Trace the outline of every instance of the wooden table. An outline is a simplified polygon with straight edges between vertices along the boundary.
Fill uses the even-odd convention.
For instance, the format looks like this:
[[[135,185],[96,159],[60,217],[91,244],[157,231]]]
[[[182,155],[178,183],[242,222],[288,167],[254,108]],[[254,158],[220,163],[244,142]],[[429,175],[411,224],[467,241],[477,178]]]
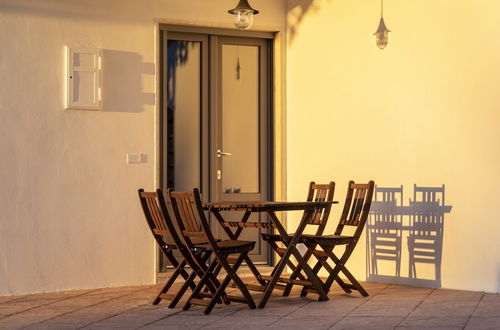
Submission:
[[[320,278],[314,273],[306,261],[296,247],[305,228],[317,210],[325,208],[330,205],[338,203],[337,201],[327,202],[328,201],[316,202],[280,202],[258,201],[236,201],[234,202],[219,202],[205,203],[204,208],[212,213],[219,222],[230,239],[238,239],[244,228],[253,228],[276,229],[281,237],[287,248],[281,259],[276,265],[270,277],[262,276],[248,256],[245,261],[252,272],[261,285],[264,295],[259,304],[259,308],[263,308],[266,304],[282,273],[287,263],[292,255],[296,258],[297,262],[302,266],[303,270],[307,276],[310,286],[314,287],[319,295],[321,301],[329,300],[323,288],[324,284]],[[284,211],[303,211],[303,216],[293,236],[289,235],[275,213]],[[225,221],[221,214],[222,211],[243,211],[244,215],[239,222],[233,222]],[[267,213],[272,223],[265,223],[247,222],[252,212],[263,212]],[[229,228],[237,228],[235,233]]]

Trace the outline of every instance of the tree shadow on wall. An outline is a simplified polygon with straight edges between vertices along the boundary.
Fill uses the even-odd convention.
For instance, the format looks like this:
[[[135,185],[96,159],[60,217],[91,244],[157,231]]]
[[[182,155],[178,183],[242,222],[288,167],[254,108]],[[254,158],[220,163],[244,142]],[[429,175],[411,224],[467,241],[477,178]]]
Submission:
[[[321,3],[327,2],[331,2],[333,0],[288,0],[287,17],[287,25],[288,41],[291,42],[293,41],[297,32],[298,28],[302,22],[307,13],[319,11],[321,7]]]
[[[413,198],[409,200],[409,205],[403,205],[403,186],[397,187],[376,187],[372,205],[370,219],[367,225],[367,281],[434,287],[441,288],[441,268],[445,213],[450,213],[452,206],[445,204],[445,186],[435,187],[423,187],[414,185]],[[408,259],[408,267],[404,273],[401,272],[403,255]],[[425,266],[427,272],[423,271]]]
[[[176,173],[175,163],[176,159],[175,136],[175,125],[177,105],[176,98],[175,99],[177,84],[177,70],[188,62],[189,56],[189,50],[193,47],[194,43],[192,42],[177,40],[168,40],[167,45],[167,54],[162,54],[164,59],[166,55],[167,79],[167,85],[163,92],[166,93],[167,99],[166,103],[167,107],[166,118],[167,125],[165,133],[166,135],[166,145],[167,159],[166,163],[167,183],[167,187],[175,189],[176,183],[175,181]],[[160,265],[160,271],[163,272],[172,267],[170,261],[166,258],[164,254],[161,254]]]

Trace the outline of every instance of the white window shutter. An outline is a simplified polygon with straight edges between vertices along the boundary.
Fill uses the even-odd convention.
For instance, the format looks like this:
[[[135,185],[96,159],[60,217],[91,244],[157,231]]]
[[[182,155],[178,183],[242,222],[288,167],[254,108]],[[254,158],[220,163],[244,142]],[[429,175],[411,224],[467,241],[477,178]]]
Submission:
[[[67,47],[67,82],[66,109],[80,109],[101,110],[101,62],[100,51],[97,49],[91,49],[73,48]]]

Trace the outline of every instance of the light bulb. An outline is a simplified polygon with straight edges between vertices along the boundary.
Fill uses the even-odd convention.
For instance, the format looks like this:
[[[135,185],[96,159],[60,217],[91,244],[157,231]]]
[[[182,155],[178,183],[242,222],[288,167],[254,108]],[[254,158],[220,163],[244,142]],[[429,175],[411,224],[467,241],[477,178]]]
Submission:
[[[249,29],[253,24],[254,12],[253,10],[249,10],[245,9],[243,10],[238,10],[234,12],[234,23],[237,28],[243,30]]]
[[[248,0],[239,0],[238,5],[234,9],[228,10],[228,13],[232,14],[234,18],[234,23],[237,28],[241,30],[245,30],[250,28],[253,24],[253,19],[254,15],[258,14],[260,12],[257,10],[252,8],[248,2]]]

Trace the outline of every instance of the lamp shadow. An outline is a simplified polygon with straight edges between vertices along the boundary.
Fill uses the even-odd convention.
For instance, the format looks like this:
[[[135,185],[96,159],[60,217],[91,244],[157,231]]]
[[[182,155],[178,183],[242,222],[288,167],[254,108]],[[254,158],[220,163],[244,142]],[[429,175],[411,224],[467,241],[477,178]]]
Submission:
[[[441,288],[441,265],[443,248],[444,226],[445,214],[450,213],[452,206],[445,204],[445,185],[438,187],[422,187],[415,184],[413,188],[413,198],[409,200],[408,206],[403,204],[403,186],[397,187],[376,187],[366,232],[367,238],[367,281]],[[402,273],[402,258],[407,258],[407,269]],[[429,265],[434,269],[430,272],[424,271],[424,265]]]
[[[142,83],[143,75],[155,76],[155,67],[154,63],[146,63],[142,61],[142,56],[137,53],[103,49],[102,54],[102,97],[103,111],[114,112],[143,112],[143,105],[155,105],[155,93],[144,92]]]

